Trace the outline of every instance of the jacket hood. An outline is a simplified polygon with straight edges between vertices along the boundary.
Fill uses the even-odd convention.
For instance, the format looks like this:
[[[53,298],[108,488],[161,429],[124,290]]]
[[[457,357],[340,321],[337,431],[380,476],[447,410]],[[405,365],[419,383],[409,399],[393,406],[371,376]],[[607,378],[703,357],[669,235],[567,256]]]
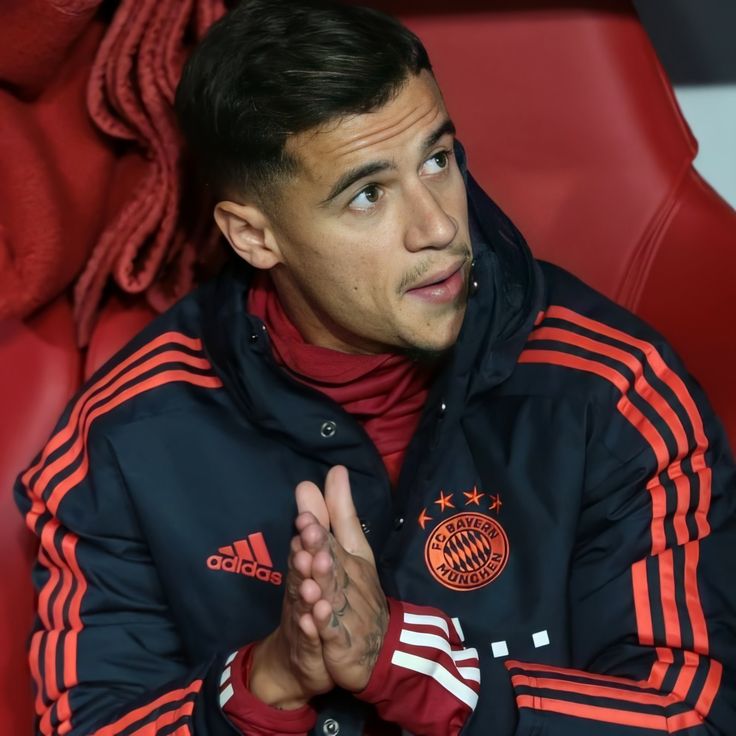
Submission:
[[[543,289],[543,275],[522,234],[503,211],[484,191],[468,171],[464,148],[458,143],[456,147],[456,155],[466,183],[469,223],[474,260],[471,276],[471,293],[465,318],[456,348],[461,362],[471,360],[473,379],[471,389],[480,389],[496,385],[509,376],[515,365],[541,308]]]

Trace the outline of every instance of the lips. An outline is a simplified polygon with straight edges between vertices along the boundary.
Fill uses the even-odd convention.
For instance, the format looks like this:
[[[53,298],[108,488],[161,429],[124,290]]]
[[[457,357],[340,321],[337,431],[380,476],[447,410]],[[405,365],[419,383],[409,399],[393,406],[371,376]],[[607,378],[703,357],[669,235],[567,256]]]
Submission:
[[[441,284],[447,280],[463,267],[465,260],[465,259],[447,268],[428,277],[406,291],[411,292],[431,286]]]
[[[406,291],[406,296],[411,299],[419,300],[426,305],[444,305],[457,302],[464,290],[466,280],[464,274],[463,267],[466,261],[463,261],[428,277],[412,288]]]

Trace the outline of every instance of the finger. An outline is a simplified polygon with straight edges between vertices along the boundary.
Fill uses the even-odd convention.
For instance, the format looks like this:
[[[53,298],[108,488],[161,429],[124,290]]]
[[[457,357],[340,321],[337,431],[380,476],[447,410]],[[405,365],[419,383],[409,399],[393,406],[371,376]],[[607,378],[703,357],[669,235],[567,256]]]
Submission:
[[[309,481],[303,481],[296,486],[295,495],[298,510],[300,514],[304,512],[311,512],[325,529],[329,529],[329,516],[323,495],[317,485]]]
[[[329,550],[325,549],[315,554],[312,559],[311,578],[318,584],[325,599],[332,602],[336,595],[340,590],[340,583],[339,576],[345,578],[344,568],[335,559]]]
[[[310,645],[316,648],[320,647],[320,638],[317,626],[311,613],[306,613],[299,617],[298,622],[299,629]]]
[[[312,617],[318,631],[321,641],[326,644],[343,643],[349,645],[347,632],[342,625],[338,616],[336,615],[328,601],[322,599],[315,604],[312,610]]]
[[[326,529],[316,522],[304,526],[300,531],[299,535],[304,550],[313,555],[329,546],[329,534]]]
[[[299,532],[304,528],[309,525],[314,524],[318,526],[322,526],[318,518],[310,511],[305,511],[299,513],[295,520],[295,526]]]
[[[333,536],[348,553],[373,561],[373,554],[364,534],[354,506],[347,469],[343,466],[335,466],[328,472],[325,483],[325,502],[329,515]]]
[[[299,593],[302,603],[311,610],[315,603],[322,598],[322,592],[320,587],[312,578],[302,581],[299,587]]]
[[[292,556],[292,568],[298,575],[300,577],[304,579],[311,578],[312,574],[313,558],[312,554],[305,550],[301,550]]]

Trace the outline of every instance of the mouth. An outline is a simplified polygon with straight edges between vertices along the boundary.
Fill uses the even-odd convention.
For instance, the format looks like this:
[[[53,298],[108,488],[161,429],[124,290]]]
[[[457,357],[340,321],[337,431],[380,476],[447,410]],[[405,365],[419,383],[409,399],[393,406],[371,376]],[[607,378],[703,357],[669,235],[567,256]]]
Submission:
[[[464,259],[450,267],[436,273],[426,278],[415,286],[407,290],[405,294],[411,297],[434,303],[445,303],[455,300],[461,293],[465,284],[464,267],[468,259]]]

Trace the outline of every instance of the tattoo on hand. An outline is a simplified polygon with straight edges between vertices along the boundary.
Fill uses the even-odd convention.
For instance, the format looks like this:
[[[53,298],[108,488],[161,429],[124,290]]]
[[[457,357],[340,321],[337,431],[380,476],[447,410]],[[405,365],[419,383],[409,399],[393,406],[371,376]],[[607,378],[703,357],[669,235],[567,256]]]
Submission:
[[[365,639],[365,649],[363,655],[360,659],[360,664],[368,667],[372,669],[377,661],[380,652],[382,641],[382,637],[379,631],[372,631]]]
[[[382,608],[377,617],[377,628],[370,632],[365,639],[365,649],[363,655],[360,660],[360,665],[365,665],[372,669],[377,661],[382,646],[384,633],[388,622],[387,611]]]
[[[342,606],[338,609],[333,609],[333,614],[339,617],[343,617],[350,607],[350,603],[348,598],[346,594],[342,594],[344,595],[344,602]]]

